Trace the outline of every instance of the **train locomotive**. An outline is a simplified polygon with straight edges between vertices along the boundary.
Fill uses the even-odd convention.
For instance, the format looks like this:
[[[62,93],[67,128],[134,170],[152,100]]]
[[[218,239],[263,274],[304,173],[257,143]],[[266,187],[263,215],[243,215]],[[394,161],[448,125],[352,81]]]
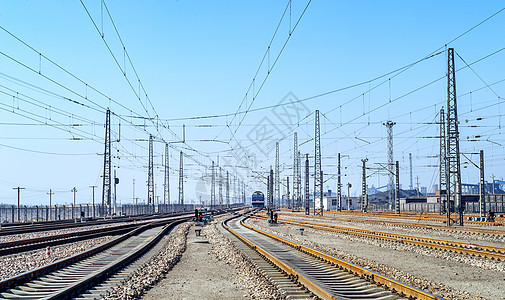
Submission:
[[[265,204],[265,199],[264,194],[260,191],[255,191],[252,195],[252,207],[261,209],[264,208]]]

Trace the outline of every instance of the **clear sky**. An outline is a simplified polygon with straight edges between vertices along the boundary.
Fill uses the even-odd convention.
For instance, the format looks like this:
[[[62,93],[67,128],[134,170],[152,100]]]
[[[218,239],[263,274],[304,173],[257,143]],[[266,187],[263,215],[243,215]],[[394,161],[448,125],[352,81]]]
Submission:
[[[0,1],[0,95],[0,203],[15,204],[17,186],[23,187],[22,203],[46,205],[49,189],[54,190],[53,203],[71,203],[71,188],[77,187],[77,203],[90,203],[92,185],[98,185],[96,198],[101,200],[105,111],[108,106],[113,113],[112,126],[114,161],[119,178],[118,199],[123,203],[132,202],[134,178],[136,196],[145,199],[147,192],[147,140],[150,133],[155,137],[156,193],[162,196],[163,183],[162,160],[165,142],[170,142],[170,190],[172,202],[178,197],[179,150],[185,152],[185,202],[208,198],[211,161],[219,158],[222,168],[246,181],[248,196],[255,190],[267,190],[260,179],[275,162],[275,141],[280,143],[281,178],[292,175],[293,153],[293,133],[297,131],[301,154],[308,153],[313,164],[314,110],[320,110],[323,171],[327,180],[323,188],[335,190],[336,154],[341,153],[345,176],[342,181],[354,184],[351,193],[360,193],[361,159],[367,157],[372,168],[387,162],[386,120],[394,120],[394,158],[400,162],[400,180],[404,189],[409,187],[408,155],[412,152],[414,181],[429,188],[438,181],[438,124],[439,112],[446,101],[447,46],[456,49],[458,108],[460,123],[461,151],[478,164],[477,150],[485,150],[486,178],[504,178],[505,140],[503,135],[505,80],[504,1],[313,1],[307,6],[307,1],[82,1]],[[462,182],[477,183],[478,169],[463,158]],[[370,175],[369,185],[386,185],[386,172]],[[185,143],[180,143],[185,124]]]

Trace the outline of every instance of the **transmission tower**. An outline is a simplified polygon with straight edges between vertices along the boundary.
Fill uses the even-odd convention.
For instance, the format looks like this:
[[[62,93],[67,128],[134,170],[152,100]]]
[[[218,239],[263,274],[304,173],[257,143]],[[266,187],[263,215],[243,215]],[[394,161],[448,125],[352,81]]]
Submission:
[[[315,133],[314,137],[315,143],[315,149],[314,154],[315,152],[314,179],[314,214],[323,216],[323,191],[322,193],[323,187],[323,183],[321,173],[321,159],[320,136],[320,127],[319,114],[319,110],[316,110],[315,115]],[[319,201],[316,201],[316,196],[318,190],[319,194]]]
[[[169,179],[169,171],[170,173],[169,166],[169,162],[170,158],[169,157],[169,153],[168,144],[165,144],[165,166],[164,189],[164,203],[165,205],[170,204],[170,198]]]
[[[180,160],[179,179],[179,204],[183,205],[184,203],[184,187],[183,164],[183,153],[181,150],[180,155]]]
[[[463,226],[463,216],[464,204],[461,192],[461,176],[460,163],[459,140],[456,91],[456,84],[454,58],[454,48],[449,48],[448,51],[447,94],[447,128],[446,132],[447,136],[446,147],[447,147],[446,156],[446,161],[447,167],[446,171],[447,175],[446,181],[448,193],[447,194],[450,203],[450,195],[454,195],[454,202],[457,207],[459,215],[459,225]],[[448,213],[448,217],[450,220],[450,216]]]
[[[105,139],[104,162],[103,187],[102,200],[102,215],[106,215],[106,214],[110,215],[111,211],[111,179],[112,175],[111,172],[112,168],[111,161],[111,141],[110,118],[110,111],[108,108],[106,112],[105,135]],[[106,208],[106,211],[103,210]]]
[[[153,138],[151,134],[149,137],[149,151],[148,172],[148,206],[152,213],[154,213],[155,212],[154,207],[155,203],[154,192],[154,177],[153,156]],[[152,204],[152,209],[151,207]]]
[[[226,175],[226,182],[225,186],[226,192],[226,204],[229,205],[230,203],[230,188],[229,190],[230,186],[229,177],[229,173],[227,170]]]
[[[212,161],[211,174],[211,194],[210,201],[211,209],[213,209],[215,204],[215,166],[214,161]]]
[[[337,210],[340,211],[341,211],[341,158],[340,153],[338,153],[337,170]]]
[[[446,142],[445,125],[446,127],[445,120],[445,114],[443,106],[440,111],[440,134],[439,138],[440,144],[440,155],[439,178],[439,212],[441,215],[444,210],[449,214],[447,216],[447,222],[451,221],[450,220],[450,214],[448,212],[450,208],[447,199],[446,168],[447,165],[446,160]]]
[[[293,165],[293,209],[297,209],[301,208],[300,202],[301,198],[300,196],[301,192],[301,187],[300,182],[301,178],[300,169],[299,162],[300,164],[298,148],[297,132],[294,132],[294,142]]]
[[[275,171],[275,198],[276,204],[279,208],[280,206],[280,177],[279,158],[279,142],[276,142],[276,152]]]
[[[367,211],[368,201],[367,191],[366,176],[366,163],[368,160],[368,158],[364,158],[366,159],[361,159],[362,163],[362,209],[365,213]]]
[[[410,172],[410,181],[409,190],[413,190],[413,178],[412,161],[412,153],[409,153]]]
[[[219,177],[218,181],[219,185],[219,199],[218,204],[221,205],[223,204],[223,197],[222,190],[223,186],[222,173],[222,169],[223,168],[219,167]]]
[[[272,167],[270,167],[270,172],[269,179],[270,177],[269,184],[269,193],[268,204],[270,209],[272,209],[274,208],[273,203],[273,190],[274,184],[273,186],[274,179],[274,175]]]
[[[387,131],[388,153],[388,172],[389,178],[388,187],[389,197],[389,201],[388,201],[390,205],[394,206],[394,181],[395,177],[394,168],[393,145],[393,126],[397,123],[390,121],[385,122],[387,123],[382,123],[387,127]]]
[[[305,165],[305,214],[308,215],[310,214],[310,202],[309,198],[310,194],[309,187],[309,163],[309,156],[310,155],[306,154]]]
[[[395,197],[395,212],[398,214],[400,214],[400,196],[399,177],[399,163],[400,162],[396,161],[395,167]]]

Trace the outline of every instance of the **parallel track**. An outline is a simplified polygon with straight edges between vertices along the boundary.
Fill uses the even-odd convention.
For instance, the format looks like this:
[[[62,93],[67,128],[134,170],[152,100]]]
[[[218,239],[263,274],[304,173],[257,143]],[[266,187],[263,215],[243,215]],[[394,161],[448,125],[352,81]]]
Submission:
[[[238,238],[255,250],[268,261],[284,272],[291,279],[319,297],[325,299],[404,299],[410,297],[420,299],[442,299],[435,296],[360,267],[296,243],[265,232],[244,223],[237,219],[233,219],[222,225]],[[308,296],[299,294],[289,295],[289,289],[287,293],[290,299],[306,299]]]
[[[133,230],[109,242],[46,266],[19,275],[0,282],[0,298],[7,299],[59,299],[72,297],[84,290],[88,289],[106,278],[144,253],[158,241],[169,230],[177,224],[185,221],[189,218],[180,218],[176,220],[164,221],[156,221]]]
[[[500,247],[472,244],[462,242],[447,240],[422,237],[402,234],[397,234],[393,233],[354,228],[325,224],[316,223],[307,221],[300,221],[284,219],[280,218],[278,222],[294,225],[335,232],[370,238],[390,241],[447,251],[500,260],[505,261],[505,248]],[[264,219],[264,217],[259,218]]]

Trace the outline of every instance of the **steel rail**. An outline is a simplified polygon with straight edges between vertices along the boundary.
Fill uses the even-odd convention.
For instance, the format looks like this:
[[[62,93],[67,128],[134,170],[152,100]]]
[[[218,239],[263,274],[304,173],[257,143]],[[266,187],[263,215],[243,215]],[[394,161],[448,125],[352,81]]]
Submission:
[[[268,237],[281,242],[292,247],[292,248],[327,262],[358,276],[366,280],[388,289],[404,294],[408,297],[412,297],[423,300],[428,299],[443,299],[436,296],[397,281],[382,275],[334,257],[324,253],[294,242],[258,229],[243,222],[243,220],[239,223],[245,227]],[[233,230],[230,227],[223,223],[226,229],[266,257],[273,263],[277,265],[287,273],[299,278],[303,278],[303,282],[308,281],[306,287],[318,296],[324,299],[336,299],[331,293],[327,294],[328,291],[318,289],[319,286],[312,287],[313,282],[292,268],[286,263],[278,264],[276,257],[272,259],[270,254],[260,247]]]
[[[386,240],[396,242],[435,249],[436,249],[489,258],[505,261],[505,248],[482,245],[472,244],[461,242],[407,235],[361,229],[345,227],[333,225],[316,223],[305,221],[301,221],[282,219],[278,219],[278,221],[289,224],[294,225],[329,231],[360,236],[369,238]],[[255,216],[258,218],[265,219],[263,216]]]

